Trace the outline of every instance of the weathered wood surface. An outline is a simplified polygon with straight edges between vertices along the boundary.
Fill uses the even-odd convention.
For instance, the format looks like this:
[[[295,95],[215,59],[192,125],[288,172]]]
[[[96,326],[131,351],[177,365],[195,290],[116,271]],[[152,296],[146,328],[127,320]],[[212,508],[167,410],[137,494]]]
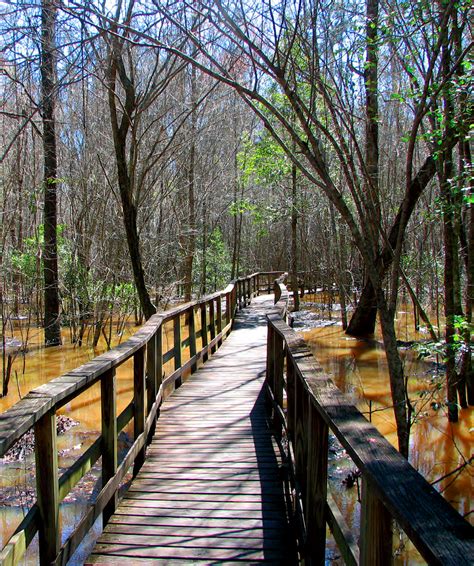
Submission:
[[[265,370],[266,332],[264,315],[265,302],[257,299],[250,309],[246,309],[238,318],[235,329],[223,346],[210,360],[163,404],[155,436],[148,450],[146,461],[97,543],[87,563],[132,563],[157,559],[174,563],[270,562],[274,564],[288,564],[297,563],[286,515],[279,456],[268,428],[262,389]]]

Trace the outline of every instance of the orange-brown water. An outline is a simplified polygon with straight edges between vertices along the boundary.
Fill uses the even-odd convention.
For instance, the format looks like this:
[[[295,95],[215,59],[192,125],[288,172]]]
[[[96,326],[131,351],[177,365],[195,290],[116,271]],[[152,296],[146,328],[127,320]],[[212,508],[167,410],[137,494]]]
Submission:
[[[354,402],[392,443],[396,443],[395,427],[392,414],[387,371],[383,350],[375,345],[346,336],[338,325],[303,332],[305,337],[322,365],[332,374],[338,387],[353,398]],[[410,460],[430,482],[450,472],[471,456],[474,433],[474,409],[461,410],[459,424],[448,423],[443,409],[433,410],[431,403],[442,403],[444,396],[442,389],[433,396],[427,394],[420,398],[420,392],[430,390],[437,381],[434,366],[417,360],[412,351],[405,354],[405,368],[410,377],[409,386],[420,416],[412,430]],[[0,412],[4,411],[30,390],[86,362],[106,349],[105,341],[99,343],[97,350],[86,346],[79,348],[67,343],[68,331],[64,333],[65,345],[58,347],[44,349],[39,346],[43,341],[42,330],[32,328],[29,341],[30,351],[24,358],[20,354],[14,362],[9,395],[0,401]],[[100,406],[100,387],[94,386],[61,410],[80,423],[65,435],[58,438],[58,447],[61,451],[60,466],[66,467],[98,437],[101,419]],[[1,465],[0,487],[14,486],[19,495],[14,506],[2,506],[0,513],[0,537],[2,545],[8,540],[24,514],[34,482],[32,458],[23,462]],[[452,476],[436,485],[463,516],[473,508],[473,468],[471,464],[461,474]],[[132,362],[127,362],[117,370],[120,412],[132,399]],[[62,507],[62,521],[65,533],[79,521],[85,502],[71,498]],[[426,333],[417,334],[413,331],[410,315],[407,310],[399,315],[399,337],[403,340],[426,338]],[[349,516],[358,513],[356,499],[352,497],[339,502]],[[163,352],[172,346],[172,326],[170,322],[164,327]],[[137,327],[130,323],[122,336],[113,335],[113,345],[124,340],[136,331]],[[165,368],[166,374],[173,369],[172,360]],[[339,482],[348,470],[340,469]],[[24,509],[17,505],[18,499],[25,502]],[[183,361],[189,358],[189,351],[184,351]],[[30,554],[35,562],[34,547]],[[186,331],[183,327],[182,338],[186,338]],[[472,513],[467,519],[473,520]],[[14,334],[19,337],[19,329]]]
[[[106,345],[104,338],[99,341],[97,348],[87,346],[77,347],[69,342],[69,333],[67,329],[63,330],[63,346],[42,348],[43,330],[36,328],[30,328],[28,338],[28,352],[24,355],[19,352],[14,360],[8,395],[0,400],[0,412],[7,410],[31,390],[77,367],[105,351]],[[59,466],[64,469],[73,463],[99,436],[101,417],[100,384],[97,383],[61,409],[60,413],[72,418],[78,423],[64,435],[58,436]],[[0,489],[8,491],[8,498],[2,501],[0,512],[0,543],[2,547],[10,537],[35,498],[34,477],[34,459],[31,455],[21,462],[0,463]],[[61,507],[61,520],[63,527],[63,540],[80,519],[85,510],[86,496],[80,493],[66,498]],[[133,360],[128,360],[117,369],[118,414],[131,402],[133,393]],[[139,327],[129,322],[120,336],[112,332],[112,347],[130,337]],[[173,328],[172,321],[164,324],[163,339],[163,352],[167,352],[173,345]],[[5,332],[9,339],[14,338],[21,342],[26,330],[18,327]],[[27,563],[36,563],[37,549],[34,543],[28,553]],[[166,376],[174,370],[174,361],[172,360],[163,366]],[[183,341],[188,335],[183,315],[181,321],[181,333]],[[182,352],[182,362],[189,360],[189,347]],[[98,474],[89,479],[89,492]],[[200,331],[200,318],[197,312],[196,331]],[[201,340],[197,340],[199,348]]]

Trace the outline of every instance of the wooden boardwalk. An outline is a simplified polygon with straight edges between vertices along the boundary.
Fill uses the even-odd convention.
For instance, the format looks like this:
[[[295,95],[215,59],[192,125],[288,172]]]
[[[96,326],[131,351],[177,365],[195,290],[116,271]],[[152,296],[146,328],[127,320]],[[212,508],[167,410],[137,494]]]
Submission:
[[[165,563],[193,564],[251,563],[296,564],[294,546],[286,516],[280,458],[268,427],[263,393],[266,353],[266,326],[264,311],[269,305],[269,297],[260,297],[239,314],[234,331],[214,356],[163,404],[155,436],[148,450],[146,461],[99,539],[86,563],[130,564],[154,561]]]

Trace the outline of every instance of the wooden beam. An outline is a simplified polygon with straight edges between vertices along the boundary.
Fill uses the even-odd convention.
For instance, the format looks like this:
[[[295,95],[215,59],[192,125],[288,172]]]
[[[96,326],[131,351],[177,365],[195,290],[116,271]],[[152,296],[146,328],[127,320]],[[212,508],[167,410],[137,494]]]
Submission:
[[[360,564],[363,566],[384,566],[391,563],[392,557],[392,518],[382,503],[371,488],[370,484],[363,476],[362,481],[361,529],[360,534]]]
[[[326,513],[327,491],[328,459],[328,427],[313,405],[310,396],[306,395],[308,405],[307,436],[307,462],[305,510],[307,542],[306,550],[311,565],[325,565],[326,532]]]
[[[181,316],[177,315],[173,320],[173,332],[174,354],[174,369],[177,370],[181,367],[182,363],[182,354],[181,331]],[[176,388],[180,387],[182,382],[181,380],[176,380]]]
[[[117,444],[118,440],[117,425],[116,380],[115,369],[113,369],[102,376],[101,383],[101,387],[102,441],[102,485],[104,485],[116,474],[118,463],[118,449]],[[105,526],[115,511],[118,500],[118,493],[116,492],[104,508],[103,517],[103,526]]]
[[[197,351],[196,346],[196,332],[195,315],[195,311],[194,306],[189,309],[188,315],[189,317],[189,348],[190,358],[193,358],[196,354]],[[194,373],[197,368],[197,364],[195,363],[191,365],[191,372]]]
[[[35,452],[37,500],[40,515],[39,528],[39,551],[41,564],[48,564],[54,560],[59,551],[60,545],[59,510],[58,463],[58,458],[56,438],[56,416],[55,411],[51,410],[42,417],[35,425]]]
[[[145,352],[146,348],[144,346],[134,354],[134,436],[135,440],[144,432],[145,428],[146,413],[145,408],[145,395],[146,391],[145,370]],[[143,464],[145,459],[146,446],[143,446],[136,458],[134,465],[133,475],[136,476],[136,475]]]

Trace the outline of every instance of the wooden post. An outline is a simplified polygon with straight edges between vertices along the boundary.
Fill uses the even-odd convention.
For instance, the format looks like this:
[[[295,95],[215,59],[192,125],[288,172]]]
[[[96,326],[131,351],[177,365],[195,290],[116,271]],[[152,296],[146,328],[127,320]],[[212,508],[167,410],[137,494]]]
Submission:
[[[162,335],[163,323],[161,322],[159,327],[156,332],[155,337],[155,342],[156,354],[155,359],[156,363],[155,368],[156,388],[156,392],[158,392],[162,383],[163,375],[163,350]]]
[[[174,317],[173,322],[174,349],[174,369],[176,370],[180,368],[182,364],[182,356],[181,352],[182,350],[181,329],[181,317],[178,313],[178,315]],[[175,382],[175,389],[179,388],[183,382],[180,376]]]
[[[37,499],[40,514],[39,529],[39,543],[40,565],[48,564],[55,560],[60,548],[59,509],[58,462],[56,439],[56,416],[54,410],[50,410],[35,423],[35,452]]]
[[[133,355],[134,365],[134,437],[135,439],[144,432],[145,428],[146,415],[145,406],[145,393],[146,389],[145,374],[145,352],[146,348],[142,347]],[[145,455],[146,447],[145,445],[135,458],[133,474],[134,478],[145,461]]]
[[[190,358],[195,357],[197,349],[196,346],[196,340],[195,317],[195,311],[194,306],[191,306],[189,310],[189,338]],[[197,364],[193,363],[191,367],[191,372],[194,373],[197,368]]]
[[[269,387],[274,396],[274,360],[275,356],[274,345],[274,334],[275,332],[272,324],[269,319],[267,326],[267,352],[266,375],[266,380]]]
[[[232,299],[232,292],[226,294],[226,313],[225,317],[226,323],[226,327],[231,321],[232,304],[231,306]]]
[[[308,411],[307,394],[301,380],[297,375],[295,382],[295,437],[294,450],[295,456],[296,478],[300,485],[303,499],[305,501],[307,491],[306,486],[307,477],[306,473],[307,461],[307,445],[308,447],[307,437]]]
[[[102,485],[105,486],[108,481],[113,478],[117,470],[118,462],[117,433],[117,417],[116,394],[116,375],[114,367],[103,374],[101,378],[101,387],[102,445],[101,449],[102,455]],[[115,511],[118,500],[118,494],[117,491],[106,505],[103,512],[103,526],[105,526]]]
[[[295,369],[294,363],[290,355],[287,354],[287,418],[287,424],[289,439],[294,445],[295,441]]]
[[[216,300],[217,320],[217,334],[219,335],[222,331],[222,301],[221,296],[218,296]],[[222,336],[218,341],[218,346],[222,346]]]
[[[215,310],[215,306],[214,299],[212,299],[209,304],[209,317],[210,335],[210,339],[211,341],[215,338],[216,334],[216,327]],[[211,347],[211,353],[215,353],[216,349],[215,345]]]
[[[376,495],[367,480],[363,476],[362,481],[361,527],[360,534],[360,564],[363,566],[383,566],[392,562],[392,522],[391,517],[384,505]]]
[[[308,563],[321,566],[325,564],[326,529],[327,474],[328,464],[328,436],[329,430],[327,425],[319,414],[309,395],[307,395],[308,403],[307,451],[305,515],[307,532],[306,554],[309,559]]]
[[[260,293],[260,284],[261,286],[260,277],[260,273],[258,273],[256,277],[256,294],[259,295]]]
[[[274,399],[277,405],[283,410],[283,392],[284,352],[283,345],[284,343],[283,338],[274,330],[273,335],[274,345],[273,349],[274,353]],[[273,425],[276,437],[280,439],[282,431],[282,424],[280,420],[278,411],[274,410],[273,419]]]
[[[203,303],[200,305],[201,319],[201,328],[202,348],[208,345],[208,333],[207,310],[207,303]],[[203,360],[204,362],[208,360],[208,354],[206,351],[203,355]]]
[[[147,381],[146,379],[147,387],[147,414],[149,414],[154,403],[156,399],[157,392],[156,371],[156,334],[154,334],[147,344],[147,362],[146,369]]]

